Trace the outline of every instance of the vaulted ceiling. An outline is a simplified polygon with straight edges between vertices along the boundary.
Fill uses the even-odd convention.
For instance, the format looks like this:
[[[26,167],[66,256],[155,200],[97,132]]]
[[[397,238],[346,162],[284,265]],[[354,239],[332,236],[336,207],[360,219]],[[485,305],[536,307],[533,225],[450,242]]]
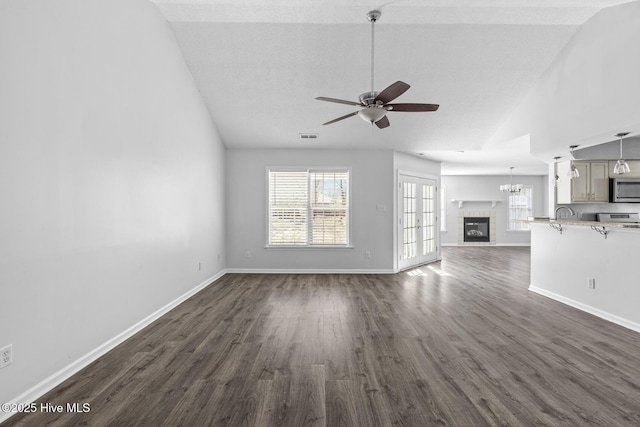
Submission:
[[[526,136],[510,141],[497,141],[492,137],[581,25],[602,8],[624,3],[630,0],[399,0],[386,2],[325,0],[153,0],[172,26],[189,67],[226,145],[232,148],[308,148],[391,149],[418,154],[443,163],[443,174],[507,174],[511,165],[518,174],[546,174],[546,163],[529,155]],[[381,10],[382,16],[375,26],[375,90],[379,91],[399,79],[412,85],[396,102],[440,103],[438,112],[420,113],[388,112],[391,126],[382,130],[365,122],[356,116],[327,126],[322,123],[357,110],[351,106],[314,100],[317,95],[357,101],[360,94],[371,89],[371,29],[365,15],[372,9]],[[300,140],[299,133],[318,133],[318,139]]]

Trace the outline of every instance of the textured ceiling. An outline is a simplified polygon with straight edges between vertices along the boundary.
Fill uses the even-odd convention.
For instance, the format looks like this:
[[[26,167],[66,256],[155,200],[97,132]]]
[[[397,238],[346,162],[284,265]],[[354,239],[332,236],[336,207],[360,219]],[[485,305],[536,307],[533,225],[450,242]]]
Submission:
[[[516,166],[516,174],[546,174],[546,165],[528,154],[528,142],[525,137],[514,141],[491,141],[492,136],[580,26],[602,8],[627,2],[623,0],[501,0],[414,0],[381,2],[324,0],[221,1],[211,0],[155,0],[156,4],[173,26],[178,42],[225,144],[233,148],[305,148],[393,149],[413,153],[421,153],[427,158],[443,161],[443,173],[468,173],[507,174],[510,166]],[[396,101],[436,103],[442,107],[435,113],[388,113],[391,127],[380,130],[355,117],[327,126],[321,123],[355,111],[356,107],[313,100],[319,95],[356,101],[361,93],[370,90],[370,27],[365,14],[376,7],[383,13],[375,28],[375,89],[379,91],[397,80],[405,81],[412,87]],[[319,139],[302,141],[297,136],[305,132],[318,133]]]

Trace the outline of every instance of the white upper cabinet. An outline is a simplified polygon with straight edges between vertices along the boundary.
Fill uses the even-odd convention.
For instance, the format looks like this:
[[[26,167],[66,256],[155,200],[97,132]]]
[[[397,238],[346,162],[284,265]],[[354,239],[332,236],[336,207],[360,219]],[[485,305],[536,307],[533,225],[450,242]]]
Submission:
[[[574,179],[569,179],[568,175],[571,161],[558,163],[558,174],[561,180],[561,184],[557,189],[557,198],[556,203],[560,204],[581,203],[607,203],[609,199],[609,161],[573,161],[574,164],[579,173],[579,177]]]

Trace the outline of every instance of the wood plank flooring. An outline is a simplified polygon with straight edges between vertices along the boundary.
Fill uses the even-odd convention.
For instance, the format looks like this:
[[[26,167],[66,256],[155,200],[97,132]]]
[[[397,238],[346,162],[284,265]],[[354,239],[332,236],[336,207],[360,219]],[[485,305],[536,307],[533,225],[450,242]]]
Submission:
[[[612,426],[640,426],[640,334],[626,329],[527,291],[529,280],[529,248],[516,247],[443,247],[443,261],[394,275],[297,275],[228,274],[44,396],[40,401],[63,405],[70,402],[90,403],[91,411],[83,414],[42,414],[16,415],[4,424],[14,426],[115,426],[481,426],[485,425]]]

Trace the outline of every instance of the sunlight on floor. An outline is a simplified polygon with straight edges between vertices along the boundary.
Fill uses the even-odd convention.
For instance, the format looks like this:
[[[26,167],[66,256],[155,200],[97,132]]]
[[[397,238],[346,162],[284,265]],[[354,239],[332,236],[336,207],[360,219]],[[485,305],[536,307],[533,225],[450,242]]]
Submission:
[[[424,271],[420,267],[409,271],[406,271],[406,274],[413,277],[427,277],[429,274],[429,272]],[[430,270],[434,273],[440,276],[444,277],[448,276],[452,276],[451,274],[447,273],[440,269],[433,266],[426,266],[426,268]]]

